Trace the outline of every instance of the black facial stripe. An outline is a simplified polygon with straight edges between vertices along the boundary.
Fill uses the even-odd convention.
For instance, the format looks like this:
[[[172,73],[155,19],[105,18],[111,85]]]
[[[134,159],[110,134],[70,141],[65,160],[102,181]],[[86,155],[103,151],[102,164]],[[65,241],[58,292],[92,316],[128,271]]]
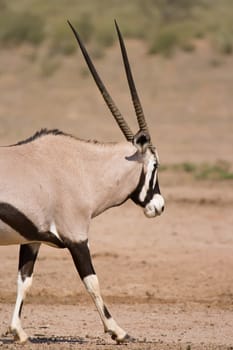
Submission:
[[[64,248],[64,244],[58,238],[48,231],[44,232],[40,232],[32,221],[26,216],[16,208],[8,203],[0,202],[0,219],[16,231],[27,240],[30,241],[47,242],[56,245],[57,247]]]
[[[141,192],[145,182],[145,175],[143,169],[142,169],[140,177],[139,182],[136,188],[133,192],[130,197],[135,203],[139,205],[143,205],[141,201],[139,200],[139,196]]]
[[[148,188],[146,196],[143,203],[145,205],[150,202],[150,201],[153,197],[154,193],[153,182],[154,184],[154,177],[156,172],[157,166],[155,163],[154,166],[151,176],[149,183],[149,188]],[[157,181],[156,182],[157,184]]]
[[[144,207],[149,203],[155,193],[159,193],[160,194],[159,186],[158,182],[158,178],[156,179],[156,183],[154,187],[153,188],[154,179],[156,172],[157,168],[157,164],[155,162],[152,172],[151,177],[149,183],[149,185],[144,201],[140,201],[139,197],[143,187],[145,183],[146,176],[143,170],[143,168],[140,177],[139,182],[137,186],[135,191],[132,193],[131,198],[135,203]]]
[[[88,240],[83,241],[78,243],[67,240],[64,239],[66,246],[69,250],[71,254],[76,267],[82,280],[86,277],[95,273],[92,263],[90,253],[88,246]]]
[[[153,192],[159,194],[161,194],[159,185],[158,176],[157,177]]]

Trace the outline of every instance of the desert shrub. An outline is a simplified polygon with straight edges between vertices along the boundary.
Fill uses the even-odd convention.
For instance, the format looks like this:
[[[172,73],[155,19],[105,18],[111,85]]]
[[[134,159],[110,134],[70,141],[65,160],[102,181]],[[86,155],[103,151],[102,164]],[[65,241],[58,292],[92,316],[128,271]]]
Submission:
[[[8,46],[19,45],[25,42],[29,43],[36,46],[41,43],[44,38],[44,23],[42,19],[38,16],[27,12],[22,12],[20,13],[7,10],[0,13],[0,19],[1,27],[0,32],[0,42],[3,44]]]
[[[185,162],[181,164],[181,168],[186,172],[190,173],[194,173],[196,171],[197,167],[195,164],[189,162]]]
[[[215,163],[217,164],[209,164],[205,163],[201,165],[200,166],[196,173],[196,178],[206,180],[206,179],[215,180],[233,180],[233,173],[230,168],[231,168],[229,163],[225,161],[219,161]]]
[[[91,14],[89,13],[83,13],[77,21],[75,21],[75,25],[78,29],[79,32],[82,37],[82,39],[86,42],[90,41],[94,31],[94,27]]]
[[[220,53],[230,55],[228,54],[232,54],[233,50],[233,35],[230,34],[232,33],[226,32],[220,32],[215,36],[214,43]]]
[[[113,30],[106,27],[103,27],[99,29],[98,30],[95,36],[96,40],[97,38],[97,43],[101,45],[101,47],[105,48],[108,47],[112,46],[115,41],[115,36]]]
[[[58,23],[54,24],[52,34],[51,32],[52,39],[50,42],[50,51],[52,54],[56,54],[69,55],[74,53],[77,47],[76,41],[66,21],[59,21]],[[88,13],[83,13],[78,19],[71,21],[72,25],[76,28],[82,39],[86,44],[90,39],[94,32],[94,29],[91,17]]]
[[[101,21],[95,24],[96,28],[95,33],[93,40],[98,46],[103,48],[112,46],[114,42],[116,39],[116,32],[114,29],[114,24],[113,20],[108,18],[109,17],[103,17]]]
[[[190,162],[186,162],[168,165],[164,165],[160,167],[160,171],[167,171],[182,172],[189,173],[194,179],[201,180],[233,180],[233,173],[231,169],[231,165],[230,163],[226,161],[220,160],[213,164],[206,163],[196,164]]]
[[[171,56],[177,48],[187,51],[193,51],[195,47],[195,38],[204,38],[210,41],[215,49],[223,54],[231,54],[233,50],[233,1],[229,0],[140,0],[131,1],[117,0],[95,0],[62,0],[58,2],[54,0],[26,0],[22,1],[12,0],[0,0],[0,44],[7,46],[19,45],[26,42],[36,46],[46,39],[50,52],[54,54],[70,55],[75,51],[76,43],[66,23],[66,19],[70,19],[77,29],[85,43],[91,42],[90,46],[99,45],[101,50],[112,45],[116,39],[116,34],[114,30],[114,17],[118,20],[122,32],[126,38],[138,38],[146,40],[150,53],[159,53],[165,56]]]
[[[203,11],[199,11],[199,17],[203,27],[206,34],[210,40],[214,49],[223,54],[231,54],[233,51],[233,29],[232,25],[233,21],[233,2],[228,0],[224,0],[220,1],[214,0],[213,1],[205,0],[206,6]]]
[[[73,36],[67,24],[65,23],[61,23],[59,22],[58,24],[54,25],[53,32],[52,30],[49,46],[49,54],[53,56],[58,54],[65,55],[69,55],[73,53],[74,53],[75,49],[76,49],[77,45]]]
[[[174,52],[174,50],[178,42],[178,38],[175,32],[169,29],[167,29],[160,31],[160,32],[153,41],[149,49],[149,53],[154,54],[160,53],[166,57],[170,57]]]
[[[6,9],[6,4],[4,0],[0,0],[0,11],[2,11]]]

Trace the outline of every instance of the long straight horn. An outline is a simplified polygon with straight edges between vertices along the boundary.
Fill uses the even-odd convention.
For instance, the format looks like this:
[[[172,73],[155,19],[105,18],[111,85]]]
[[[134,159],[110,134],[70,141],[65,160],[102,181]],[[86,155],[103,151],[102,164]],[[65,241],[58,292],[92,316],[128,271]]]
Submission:
[[[127,53],[123,39],[123,38],[116,20],[115,19],[115,24],[120,44],[123,60],[129,86],[133,103],[138,122],[140,130],[142,130],[148,133],[149,136],[149,130],[145,119],[143,110],[140,101],[135,85],[132,73],[129,62]]]
[[[132,141],[134,136],[127,123],[124,119],[119,110],[116,106],[113,100],[108,92],[95,68],[93,63],[77,32],[69,21],[68,22],[68,23],[72,30],[80,47],[81,50],[89,69],[102,95],[106,103],[117,123],[124,135],[128,141]]]

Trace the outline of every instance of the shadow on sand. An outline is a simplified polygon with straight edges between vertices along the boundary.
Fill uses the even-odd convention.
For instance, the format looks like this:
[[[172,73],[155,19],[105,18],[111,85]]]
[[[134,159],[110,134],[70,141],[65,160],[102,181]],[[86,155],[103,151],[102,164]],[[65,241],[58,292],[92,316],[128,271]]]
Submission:
[[[63,344],[61,343],[72,344],[84,344],[88,343],[88,341],[82,338],[78,337],[57,336],[52,336],[48,337],[37,335],[33,336],[35,337],[30,337],[28,340],[29,343],[36,344],[54,344],[58,343]],[[15,343],[14,339],[9,337],[3,336],[0,339],[0,344],[3,345],[17,344],[17,342]]]

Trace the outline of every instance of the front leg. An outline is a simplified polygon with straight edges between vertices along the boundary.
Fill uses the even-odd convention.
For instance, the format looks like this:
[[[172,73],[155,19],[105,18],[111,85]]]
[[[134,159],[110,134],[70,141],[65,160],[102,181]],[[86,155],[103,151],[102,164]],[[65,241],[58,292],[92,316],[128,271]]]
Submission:
[[[18,280],[17,297],[10,328],[10,332],[14,334],[15,340],[16,340],[22,343],[26,341],[28,337],[21,325],[21,318],[20,320],[24,300],[28,291],[31,286],[32,282],[33,272],[34,266],[38,253],[40,247],[40,243],[34,243],[30,244],[20,245],[19,261],[18,272]]]
[[[109,333],[112,337],[118,343],[124,342],[131,339],[123,329],[119,327],[115,320],[113,319],[104,303],[100,293],[100,289],[97,275],[95,273],[92,263],[89,249],[88,244],[88,240],[79,242],[66,242],[67,247],[71,254],[76,267],[83,282],[88,292],[91,296],[95,304],[101,319],[103,323],[105,332]]]

